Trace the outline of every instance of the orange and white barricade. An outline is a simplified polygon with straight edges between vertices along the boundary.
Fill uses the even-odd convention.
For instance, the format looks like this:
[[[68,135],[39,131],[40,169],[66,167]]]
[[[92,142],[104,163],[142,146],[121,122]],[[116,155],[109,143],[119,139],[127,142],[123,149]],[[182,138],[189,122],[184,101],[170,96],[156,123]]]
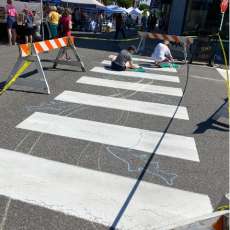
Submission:
[[[193,42],[193,37],[185,36],[170,35],[166,34],[153,33],[147,32],[143,32],[139,31],[138,33],[140,36],[140,41],[137,50],[138,52],[142,50],[144,50],[145,44],[146,39],[166,40],[173,43],[177,44],[181,44],[184,48],[184,52]]]
[[[81,67],[82,71],[85,72],[84,64],[81,60],[77,52],[77,50],[74,44],[74,37],[63,37],[59,38],[50,40],[41,41],[29,44],[23,44],[19,45],[19,56],[16,63],[8,77],[7,81],[3,88],[0,92],[0,95],[8,89],[14,84],[14,85],[26,87],[27,88],[22,90],[26,91],[30,91],[42,93],[50,94],[50,90],[43,68],[39,54],[57,49],[59,49],[58,55],[55,60],[51,60],[54,64],[54,69],[58,64],[62,64]],[[77,60],[69,61],[59,60],[60,57],[65,53],[67,49],[72,50]],[[22,75],[24,72],[33,62],[37,66],[35,71],[39,73],[38,76],[36,74],[36,78],[31,76],[31,74],[26,74]]]

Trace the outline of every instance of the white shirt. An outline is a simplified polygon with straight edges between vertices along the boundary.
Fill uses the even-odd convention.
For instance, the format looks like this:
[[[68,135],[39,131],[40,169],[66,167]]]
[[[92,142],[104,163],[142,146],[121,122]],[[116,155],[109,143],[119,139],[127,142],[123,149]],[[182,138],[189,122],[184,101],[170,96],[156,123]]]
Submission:
[[[153,53],[151,57],[152,57],[154,61],[160,62],[164,60],[165,60],[166,57],[172,57],[170,50],[167,45],[163,44],[164,43],[159,43],[155,48]]]

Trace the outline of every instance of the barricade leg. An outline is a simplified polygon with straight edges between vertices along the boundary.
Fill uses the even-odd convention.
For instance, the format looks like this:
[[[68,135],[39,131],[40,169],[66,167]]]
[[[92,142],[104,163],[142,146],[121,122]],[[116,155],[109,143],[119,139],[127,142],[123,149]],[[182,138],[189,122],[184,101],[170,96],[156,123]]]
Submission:
[[[45,83],[45,86],[47,86],[43,89],[47,91],[47,94],[50,94],[50,91],[48,83],[46,79],[44,71],[41,63],[40,58],[37,54],[36,57],[36,62],[38,71],[43,78]]]
[[[72,43],[71,46],[70,46],[73,51],[75,56],[77,60],[77,62],[78,60],[81,66],[82,71],[85,72],[86,72],[84,65],[85,64],[81,61],[80,57],[77,52],[76,48]]]
[[[9,76],[7,81],[5,85],[1,91],[0,90],[0,95],[5,92],[5,91],[11,87],[21,74],[29,67],[32,62],[25,60],[24,60],[21,58],[19,58],[14,67],[12,71],[11,72],[10,76]],[[22,63],[22,67],[21,65]]]
[[[65,52],[65,48],[66,47],[62,48],[58,51],[58,54],[54,62],[53,67],[54,68],[56,68],[59,60],[62,55],[63,57],[63,55]]]
[[[142,45],[142,44],[144,40],[144,38],[142,37],[139,43],[137,49],[138,54],[141,49]]]

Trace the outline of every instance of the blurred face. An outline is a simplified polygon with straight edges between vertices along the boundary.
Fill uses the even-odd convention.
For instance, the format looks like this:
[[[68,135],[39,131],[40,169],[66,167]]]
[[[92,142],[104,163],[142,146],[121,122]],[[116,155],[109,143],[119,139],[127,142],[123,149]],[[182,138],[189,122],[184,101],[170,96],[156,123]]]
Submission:
[[[130,52],[128,53],[134,54],[136,52],[132,49],[128,50]]]
[[[165,41],[164,44],[168,46],[169,46],[169,42],[167,41]]]

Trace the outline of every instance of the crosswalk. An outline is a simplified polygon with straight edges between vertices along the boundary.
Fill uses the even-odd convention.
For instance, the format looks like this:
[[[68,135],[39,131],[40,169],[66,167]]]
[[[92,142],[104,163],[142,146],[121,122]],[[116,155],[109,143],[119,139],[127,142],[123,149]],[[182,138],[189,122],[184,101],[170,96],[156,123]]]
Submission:
[[[4,149],[0,149],[0,194],[25,202],[71,215],[100,224],[111,226],[130,192],[135,184],[136,180],[119,175],[104,172],[44,159],[17,152]],[[200,161],[194,138],[173,133],[166,133],[160,145],[156,148],[163,133],[155,130],[141,128],[98,121],[36,111],[15,127],[19,129],[79,140],[89,143],[97,143],[107,146],[118,147],[126,150],[143,152],[149,155],[155,152],[158,157],[162,156],[183,161],[199,163]],[[208,195],[182,190],[148,182],[142,181],[117,227],[119,229],[136,229],[140,230],[151,229],[164,229],[164,225],[169,225],[212,212],[212,206]],[[148,95],[160,95],[166,97],[182,98],[182,89],[176,86],[180,81],[179,76],[171,75],[171,70],[164,72],[168,74],[159,74],[159,72],[150,72],[140,73],[128,71],[122,72],[116,72],[96,65],[91,71],[101,77],[83,76],[77,80],[76,85],[86,88],[92,86],[102,90],[107,89],[119,89],[142,93]],[[177,106],[164,103],[149,102],[142,100],[137,100],[120,97],[66,90],[53,99],[60,102],[89,106],[92,109],[119,111],[125,111],[139,115],[144,114],[152,118],[165,118],[169,119],[175,114],[175,119],[179,121],[188,122],[189,115],[186,107],[180,106],[176,112]],[[149,79],[154,80],[151,84],[129,81],[132,78]],[[174,84],[169,88],[168,83]],[[167,81],[167,86],[162,85]]]
[[[65,91],[57,97],[54,99],[68,102],[82,104],[106,108],[115,109],[134,112],[152,115],[168,117],[172,117],[175,110],[176,110],[176,106],[164,104],[139,101],[136,100],[124,99],[108,96],[95,95],[83,93],[69,91]],[[179,108],[176,114],[175,113],[175,118],[187,120],[189,120],[187,109],[184,107],[179,107]]]
[[[175,73],[178,71],[174,68],[169,68],[171,67],[164,68],[160,68],[143,66],[141,67],[145,70],[153,71],[157,72],[155,71],[166,72]],[[107,60],[105,60],[101,62],[101,64],[106,65],[110,65],[111,63],[111,61]],[[143,60],[147,60],[144,62],[148,62],[146,63],[150,62],[150,63],[153,61],[146,59],[140,59]],[[136,60],[140,60],[139,59],[135,59],[134,57],[134,61]]]
[[[142,92],[155,94],[168,95],[181,97],[183,92],[180,88],[172,87],[161,86],[155,85],[151,85],[139,83],[133,83],[108,79],[97,78],[85,76],[83,76],[76,82],[79,84],[83,84],[96,86],[100,86],[118,89],[128,90]]]
[[[102,74],[114,75],[118,76],[121,76],[135,78],[141,78],[153,80],[164,81],[179,83],[179,78],[176,76],[163,75],[154,73],[148,73],[130,72],[131,71],[120,72],[119,75],[118,74],[117,72],[106,69],[103,67],[95,67],[90,71]]]

